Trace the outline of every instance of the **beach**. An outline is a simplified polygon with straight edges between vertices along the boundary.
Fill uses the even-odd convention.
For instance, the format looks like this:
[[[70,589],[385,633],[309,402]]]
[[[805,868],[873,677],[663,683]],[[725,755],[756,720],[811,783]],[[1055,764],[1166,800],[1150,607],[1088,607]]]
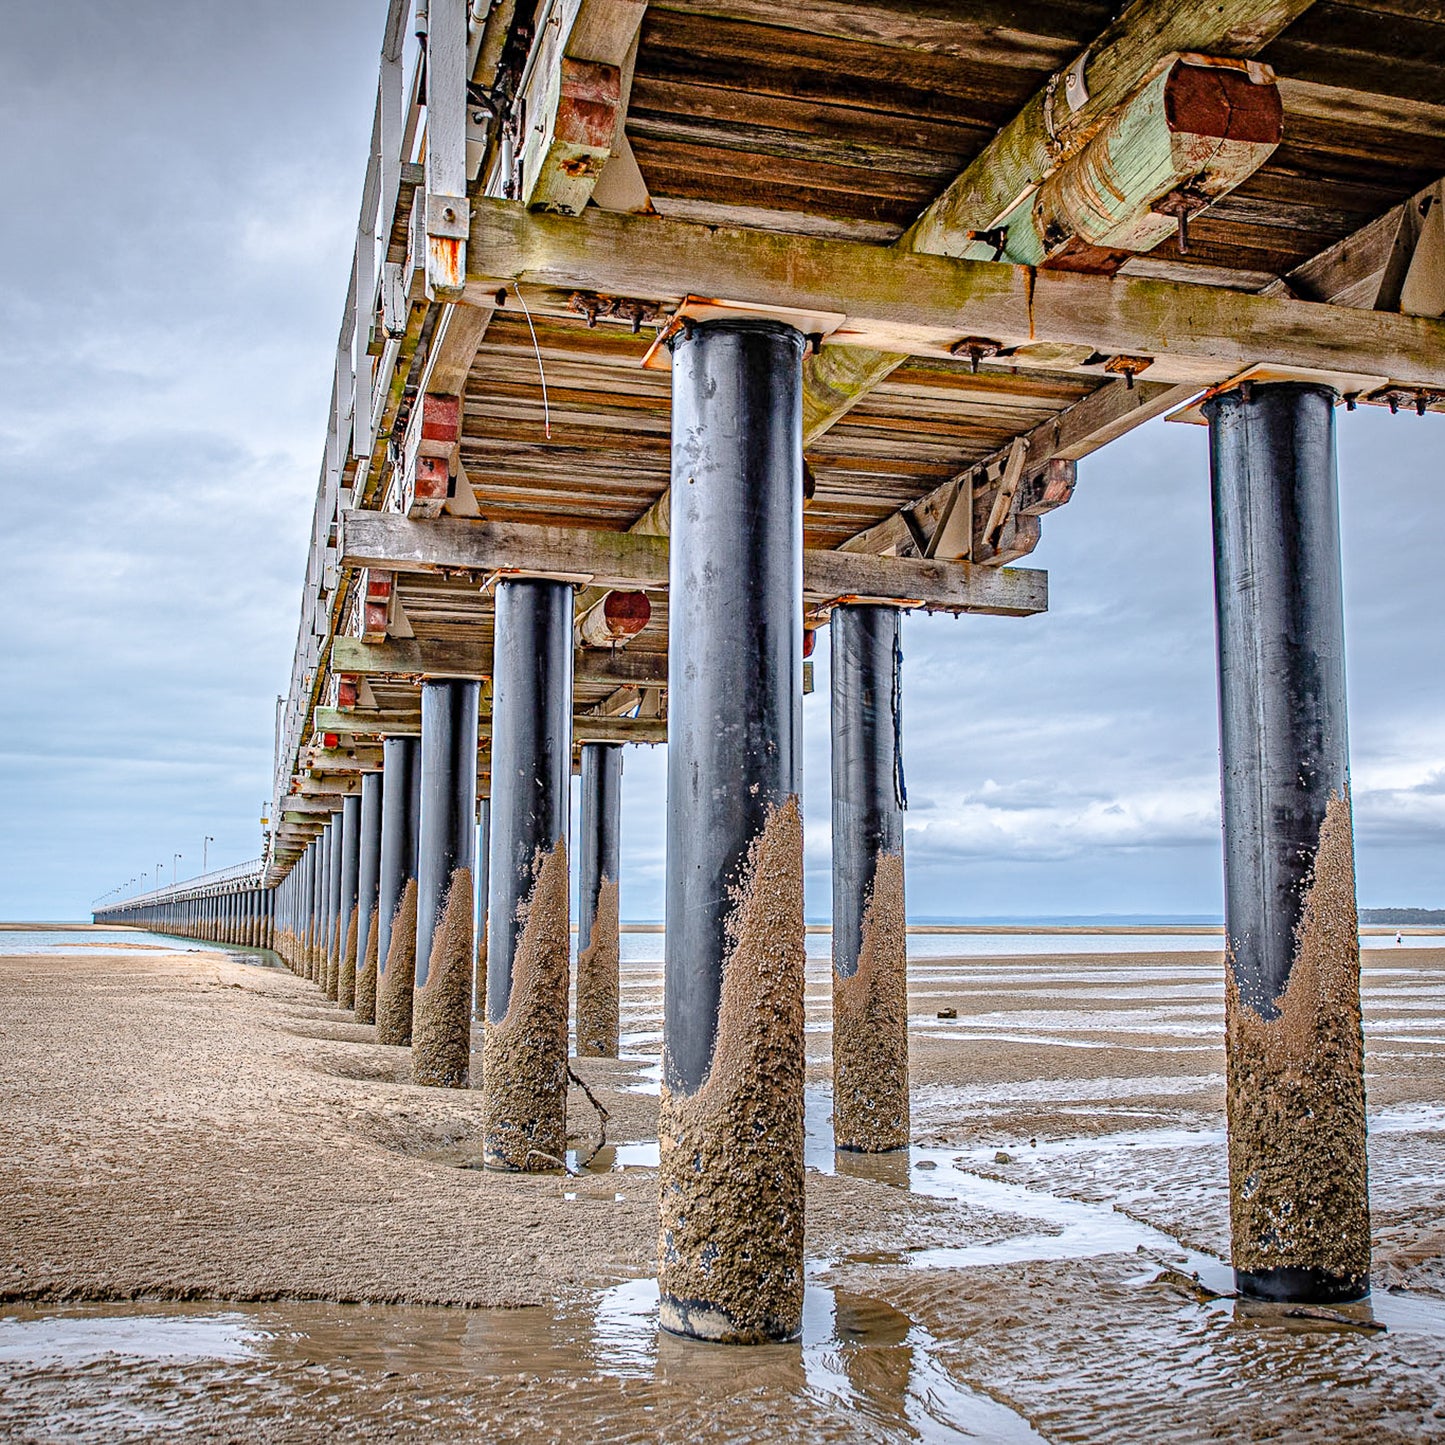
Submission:
[[[481,1094],[411,1084],[407,1050],[389,1046],[267,955],[97,930],[92,937],[0,956],[0,1112],[0,1433],[28,1438],[135,1436],[160,1427],[211,1438],[307,1439],[334,1429],[389,1438],[669,1439],[1245,1439],[1416,1440],[1445,1430],[1445,947],[1371,948],[1363,952],[1375,1292],[1371,1304],[1304,1314],[1231,1300],[1223,1113],[1222,958],[1212,948],[1116,953],[1101,934],[1086,953],[914,958],[909,967],[912,1150],[882,1157],[834,1153],[830,1121],[828,964],[807,966],[807,1306],[802,1344],[728,1351],[657,1337],[655,1284],[661,965],[623,960],[621,1059],[572,1061],[608,1119],[574,1086],[569,1104],[569,1175],[503,1175],[481,1169]]]

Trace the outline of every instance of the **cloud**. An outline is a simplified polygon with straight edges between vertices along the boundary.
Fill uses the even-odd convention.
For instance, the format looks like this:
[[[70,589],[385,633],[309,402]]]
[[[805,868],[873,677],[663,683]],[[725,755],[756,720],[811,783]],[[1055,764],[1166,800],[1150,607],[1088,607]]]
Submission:
[[[274,697],[289,677],[305,551],[369,128],[384,0],[250,0],[242,6],[77,1],[15,8],[0,55],[0,179],[15,202],[2,232],[0,474],[5,539],[5,684],[0,710],[0,916],[79,915],[92,898],[180,849],[194,867],[207,834],[215,865],[256,855],[260,801],[270,793]],[[1156,422],[1083,461],[1075,500],[1047,518],[1035,564],[1050,571],[1051,612],[1030,620],[909,616],[904,623],[909,906],[914,915],[1219,911],[1221,898],[1208,469],[1201,430]],[[1353,774],[1362,901],[1445,905],[1445,573],[1438,556],[1445,515],[1438,463],[1445,421],[1362,410],[1339,418]],[[628,750],[623,803],[623,915],[660,917],[665,867],[665,749]],[[804,801],[808,912],[825,917],[830,903],[827,636],[804,710]]]

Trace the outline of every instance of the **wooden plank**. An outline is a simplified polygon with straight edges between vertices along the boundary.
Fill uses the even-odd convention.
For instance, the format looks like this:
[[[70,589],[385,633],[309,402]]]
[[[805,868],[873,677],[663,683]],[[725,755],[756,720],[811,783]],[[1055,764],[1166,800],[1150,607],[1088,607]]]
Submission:
[[[333,708],[317,707],[314,711],[314,727],[316,731],[342,735],[421,736],[420,714],[399,714],[388,712],[341,711]],[[573,718],[573,741],[661,743],[666,741],[666,721],[653,718],[599,717],[583,714]],[[286,807],[310,808],[317,800],[308,796],[288,796],[284,801]],[[492,727],[489,719],[479,723],[479,740],[490,739]]]
[[[288,794],[282,799],[283,817],[291,820],[287,815],[298,815],[298,820],[304,822],[326,821],[316,816],[342,810],[343,789],[339,789],[330,794]]]
[[[1401,304],[1405,283],[1424,223],[1432,209],[1445,205],[1445,181],[1438,181],[1291,271],[1282,284],[1270,292],[1292,291],[1302,298],[1362,309],[1411,310]]]
[[[799,237],[592,211],[577,219],[530,213],[507,202],[477,201],[472,226],[473,255],[485,259],[488,276],[469,276],[469,290],[484,299],[503,281],[528,284],[534,309],[564,316],[571,291],[586,289],[677,305],[688,295],[723,298],[764,311],[842,312],[846,317],[825,353],[896,351],[945,357],[969,335],[990,337],[1010,349],[1062,343],[1102,354],[1152,357],[1151,380],[1215,384],[1255,364],[1386,375],[1402,385],[1445,386],[1445,328],[1438,322],[1137,277],[1101,277],[904,252],[845,241]]]
[[[446,572],[480,575],[511,571],[585,578],[600,587],[661,590],[668,585],[667,539],[637,534],[449,520],[418,524],[392,514],[345,512],[341,529],[344,566],[383,566],[397,571]],[[1027,615],[1047,609],[1046,574],[970,567],[966,564],[873,558],[858,554],[806,549],[803,556],[804,594],[815,601],[831,601],[843,596],[879,597],[955,611],[1005,615]]]
[[[1048,610],[1047,573],[1038,569],[984,568],[965,562],[875,556],[870,554],[820,550],[805,552],[805,593],[831,602],[850,597],[914,603],[933,609],[1002,616],[1029,616]]]
[[[535,574],[585,578],[609,588],[658,589],[668,584],[666,539],[635,537],[630,534],[451,519],[418,524],[392,514],[350,511],[343,514],[341,533],[342,565],[387,567],[402,572],[455,571],[481,575],[522,570]]]
[[[429,0],[426,63],[426,177],[425,214],[427,295],[434,300],[457,300],[461,294],[466,270],[467,179],[466,166],[467,0]]]
[[[573,718],[573,744],[585,742],[617,742],[655,745],[667,742],[667,724],[665,719],[640,717],[636,718],[580,715]]]
[[[1121,379],[1106,384],[1062,412],[1021,435],[1027,450],[1027,476],[1043,471],[1053,460],[1076,462],[1136,426],[1186,403],[1199,389],[1191,385],[1173,386],[1138,382],[1131,388]],[[937,518],[934,531],[948,525],[955,540],[963,536],[959,551],[966,550],[971,539],[971,517],[966,525],[951,524],[950,511],[958,504],[957,491],[971,476],[1001,470],[1013,445],[975,463],[922,498],[841,543],[842,550],[874,553],[901,547],[906,550],[915,539],[904,513],[911,513],[921,524]],[[930,547],[934,554],[949,557],[939,536],[940,545]]]
[[[383,759],[381,748],[353,747],[330,749],[319,748],[310,754],[306,767],[314,774],[333,772],[345,773],[375,771],[382,767]]]
[[[330,664],[333,673],[373,676],[488,678],[492,675],[492,649],[472,643],[410,640],[367,643],[354,638],[338,637],[333,641]],[[574,682],[581,685],[630,686],[667,684],[666,656],[660,654],[581,648],[574,654]]]
[[[967,7],[952,3],[889,3],[885,0],[821,0],[781,10],[774,0],[660,0],[653,8],[687,15],[746,21],[819,36],[903,49],[1032,68],[1052,67],[1066,60],[1075,48],[1071,40],[1060,37],[1059,20],[1096,23],[1107,18],[1112,7],[1104,3],[1023,7],[1009,0],[971,0]],[[1038,24],[1029,24],[1037,12]]]

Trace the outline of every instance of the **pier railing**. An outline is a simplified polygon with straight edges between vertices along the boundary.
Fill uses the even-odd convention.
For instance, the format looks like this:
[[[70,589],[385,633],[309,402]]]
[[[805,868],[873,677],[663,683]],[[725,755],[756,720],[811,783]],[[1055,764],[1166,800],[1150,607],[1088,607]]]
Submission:
[[[181,901],[218,892],[228,892],[262,885],[265,872],[265,859],[258,858],[164,886],[147,892],[112,901],[97,909],[97,913],[158,903]]]

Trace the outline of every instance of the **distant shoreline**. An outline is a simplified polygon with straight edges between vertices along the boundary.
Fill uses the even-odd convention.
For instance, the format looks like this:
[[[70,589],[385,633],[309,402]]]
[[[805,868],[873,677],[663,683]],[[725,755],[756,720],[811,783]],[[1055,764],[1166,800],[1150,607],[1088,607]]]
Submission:
[[[908,935],[979,936],[1192,936],[1223,938],[1223,925],[1202,925],[1016,924],[971,924],[909,924],[907,930]],[[0,921],[0,932],[151,931],[130,925],[53,922]],[[1384,925],[1361,925],[1360,936],[1383,936],[1395,933],[1412,936],[1445,936],[1445,926],[1418,924]],[[625,934],[664,934],[665,924],[652,923],[622,923],[619,930]],[[804,926],[809,934],[829,934],[831,925],[811,923]]]

